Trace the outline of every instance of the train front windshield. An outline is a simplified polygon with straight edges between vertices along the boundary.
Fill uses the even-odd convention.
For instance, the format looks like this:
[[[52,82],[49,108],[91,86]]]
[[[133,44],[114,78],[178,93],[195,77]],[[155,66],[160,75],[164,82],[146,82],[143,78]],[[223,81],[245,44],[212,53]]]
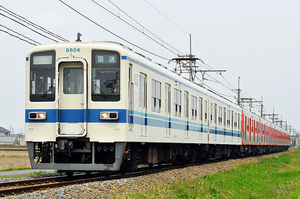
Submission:
[[[34,102],[43,101],[54,101],[55,99],[55,53],[56,52],[52,51],[50,52],[36,53],[31,56],[30,65],[30,101]]]
[[[117,52],[103,51],[93,51],[92,56],[93,56],[92,71],[92,101],[119,101],[120,99],[120,56]]]

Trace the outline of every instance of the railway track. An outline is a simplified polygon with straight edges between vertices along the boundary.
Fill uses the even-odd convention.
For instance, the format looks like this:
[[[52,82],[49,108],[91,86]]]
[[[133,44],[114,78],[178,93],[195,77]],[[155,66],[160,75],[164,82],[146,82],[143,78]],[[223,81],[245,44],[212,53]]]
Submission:
[[[0,183],[0,197],[15,195],[36,191],[39,191],[51,188],[57,188],[69,185],[87,183],[98,181],[103,181],[121,179],[134,177],[151,174],[173,169],[177,169],[190,166],[192,165],[178,166],[173,166],[169,165],[162,168],[161,167],[157,168],[155,167],[151,169],[147,168],[142,168],[137,171],[130,173],[125,173],[123,174],[117,173],[107,176],[99,176],[99,174],[85,175],[74,176],[70,178],[66,176],[62,176],[46,178],[29,180],[9,182],[5,183]]]
[[[44,189],[58,188],[69,185],[88,183],[97,181],[101,182],[102,181],[114,180],[135,177],[152,174],[175,169],[180,169],[198,165],[203,165],[210,164],[223,161],[219,159],[217,160],[213,160],[209,162],[203,163],[199,163],[183,165],[180,166],[168,165],[152,167],[153,168],[145,167],[141,168],[137,171],[130,173],[115,173],[108,176],[98,174],[84,175],[77,175],[70,178],[66,176],[60,176],[47,178],[19,181],[4,183],[0,183],[0,197],[15,195],[36,191],[46,190]],[[239,157],[238,159],[243,159],[248,157]]]

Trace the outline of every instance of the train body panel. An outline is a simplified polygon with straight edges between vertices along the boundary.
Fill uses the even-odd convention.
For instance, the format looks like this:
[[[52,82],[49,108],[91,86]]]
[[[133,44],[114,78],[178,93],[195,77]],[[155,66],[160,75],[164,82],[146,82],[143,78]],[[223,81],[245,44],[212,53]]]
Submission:
[[[284,143],[280,138],[280,129],[274,126],[273,139],[269,138],[270,134],[262,133],[256,128],[261,124],[261,129],[271,125],[257,116],[240,108],[240,107],[167,69],[136,53],[120,44],[105,42],[76,42],[44,45],[35,47],[27,54],[26,75],[26,108],[25,113],[26,139],[32,168],[50,168],[65,171],[85,170],[108,171],[119,170],[122,165],[133,169],[138,163],[151,164],[166,162],[183,161],[193,162],[197,159],[214,158],[234,156],[240,154],[240,147],[246,143],[255,145],[276,143],[280,145]],[[256,121],[256,127],[245,130],[246,117]]]

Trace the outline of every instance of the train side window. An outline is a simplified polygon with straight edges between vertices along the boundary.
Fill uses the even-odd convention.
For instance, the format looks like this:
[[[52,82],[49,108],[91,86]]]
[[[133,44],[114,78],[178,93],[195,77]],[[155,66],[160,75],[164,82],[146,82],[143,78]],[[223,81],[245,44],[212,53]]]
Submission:
[[[165,86],[165,111],[166,113],[170,113],[170,98],[171,100],[170,91],[170,86],[171,85],[167,84]]]
[[[230,127],[230,110],[227,110],[227,127]]]
[[[55,99],[55,52],[53,51],[48,51],[50,52],[46,52],[36,53],[32,54],[30,60],[30,101],[32,102],[49,101],[54,101]]]
[[[223,113],[222,108],[223,107],[219,106],[218,117],[218,125],[221,126],[222,124],[222,115]]]
[[[184,109],[185,107],[184,113],[184,117],[187,117],[188,119],[189,115],[189,105],[188,92],[184,92],[184,107],[185,105]]]
[[[248,117],[247,124],[247,131],[249,131],[249,119]]]
[[[214,104],[214,122],[217,126],[217,104]]]
[[[205,120],[205,123],[207,123],[208,115],[208,109],[207,111],[208,107],[208,103],[205,99],[204,108],[205,119],[204,117]]]
[[[240,114],[238,114],[237,127],[239,131],[240,128]]]
[[[181,117],[181,91],[177,89],[174,89],[174,115],[180,117]]]
[[[234,113],[235,112],[231,111],[231,126],[232,130],[234,126]]]
[[[197,119],[197,97],[196,97],[192,95],[191,98],[191,110],[192,118],[190,119],[195,120]]]
[[[152,107],[151,105],[151,107],[152,111],[161,112],[161,83],[155,80],[153,80],[151,81],[152,85],[151,100]]]
[[[224,127],[226,127],[226,121],[227,123],[226,116],[226,108],[224,106],[224,115],[223,113],[224,117],[223,119],[224,121]]]
[[[213,120],[213,103],[210,103],[210,124],[212,124]]]
[[[234,128],[237,128],[237,113],[234,113]]]
[[[199,111],[200,121],[203,121],[203,99],[201,98],[199,98]]]

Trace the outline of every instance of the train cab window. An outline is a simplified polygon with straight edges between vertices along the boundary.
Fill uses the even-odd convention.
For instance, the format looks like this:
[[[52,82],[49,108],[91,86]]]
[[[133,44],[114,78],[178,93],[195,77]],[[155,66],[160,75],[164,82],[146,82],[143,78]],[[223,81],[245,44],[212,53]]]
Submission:
[[[55,99],[55,53],[54,51],[50,51],[48,52],[36,53],[31,55],[30,64],[30,101],[32,102],[49,101],[54,101]]]
[[[92,101],[120,101],[120,56],[118,52],[104,51],[94,50],[92,53],[92,88],[91,86],[92,92]]]

